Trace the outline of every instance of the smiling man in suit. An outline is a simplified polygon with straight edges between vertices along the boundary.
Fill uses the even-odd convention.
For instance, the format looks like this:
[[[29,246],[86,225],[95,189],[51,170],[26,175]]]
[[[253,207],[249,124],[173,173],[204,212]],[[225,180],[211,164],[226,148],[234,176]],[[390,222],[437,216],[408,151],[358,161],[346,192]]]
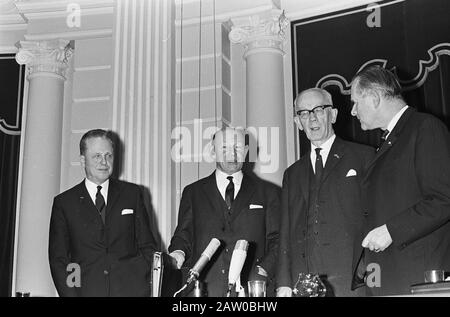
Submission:
[[[408,106],[401,95],[401,86],[393,73],[379,66],[374,66],[361,70],[352,81],[351,98],[354,103],[351,113],[359,119],[362,130],[383,129],[384,141],[373,159],[368,166],[367,174],[363,181],[363,187],[366,198],[368,217],[368,232],[361,244],[366,248],[366,263],[378,263],[380,270],[379,280],[370,290],[372,295],[410,294],[410,285],[424,282],[424,271],[437,269],[448,270],[450,265],[450,137],[447,127],[434,116],[418,112]]]
[[[225,128],[216,132],[213,137],[213,155],[216,161],[216,169],[211,175],[185,187],[183,192],[179,209],[178,224],[169,247],[170,255],[176,259],[179,269],[183,264],[190,268],[194,265],[212,238],[218,238],[221,242],[221,246],[201,273],[200,278],[206,285],[208,296],[221,297],[226,295],[228,286],[228,272],[233,251],[237,240],[244,239],[249,242],[247,256],[241,276],[241,284],[246,287],[248,278],[266,279],[269,283],[275,269],[276,257],[278,244],[279,210],[279,188],[252,177],[241,171],[248,149],[244,129]]]
[[[299,273],[313,273],[321,275],[327,288],[327,296],[357,296],[365,294],[362,288],[352,292],[352,276],[362,250],[359,244],[364,226],[364,215],[361,207],[360,184],[364,166],[374,154],[373,148],[345,141],[335,135],[332,125],[336,120],[338,111],[333,105],[331,95],[323,89],[313,88],[300,92],[295,101],[295,122],[298,128],[304,131],[311,142],[311,150],[286,170],[284,174],[282,192],[282,214],[280,232],[280,251],[277,278],[277,296],[287,297],[292,296],[292,289],[298,278]]]
[[[137,185],[110,178],[113,170],[114,156],[114,139],[109,131],[98,129],[85,132],[80,142],[80,161],[87,177],[79,184],[55,197],[51,214],[49,241],[49,257],[51,272],[55,285],[60,296],[150,296],[150,269],[151,257],[156,248],[156,243],[149,229],[149,222],[140,189]]]

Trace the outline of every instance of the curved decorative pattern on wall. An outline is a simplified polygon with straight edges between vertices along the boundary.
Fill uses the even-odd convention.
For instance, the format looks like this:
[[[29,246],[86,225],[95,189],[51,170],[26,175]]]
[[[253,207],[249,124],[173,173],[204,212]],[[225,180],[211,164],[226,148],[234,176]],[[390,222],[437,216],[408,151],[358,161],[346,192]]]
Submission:
[[[20,125],[21,117],[21,106],[22,98],[23,82],[22,84],[23,79],[22,76],[23,72],[23,68],[22,64],[19,68],[19,76],[17,96],[17,104],[16,109],[15,123],[12,124],[8,124],[7,120],[1,117],[1,112],[0,115],[0,131],[8,135],[20,135],[21,133],[21,123]]]
[[[399,78],[400,83],[405,91],[413,90],[421,86],[426,81],[428,74],[439,66],[439,56],[444,55],[450,55],[450,43],[441,43],[434,46],[427,51],[429,58],[428,60],[419,60],[419,70],[416,76],[411,79],[403,79]],[[346,78],[338,74],[330,74],[323,77],[316,83],[315,87],[323,88],[333,85],[339,87],[341,94],[345,95],[349,95],[351,86],[350,85]],[[384,59],[373,59],[363,64],[358,70],[358,71],[369,66],[378,65],[386,67],[388,61]],[[395,72],[395,66],[392,70]]]

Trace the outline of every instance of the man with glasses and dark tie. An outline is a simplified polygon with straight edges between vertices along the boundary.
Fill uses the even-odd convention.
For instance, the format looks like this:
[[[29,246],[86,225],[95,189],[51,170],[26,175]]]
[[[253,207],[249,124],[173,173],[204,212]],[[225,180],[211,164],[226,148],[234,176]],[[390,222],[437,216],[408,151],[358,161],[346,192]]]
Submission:
[[[81,183],[55,197],[51,214],[49,241],[49,259],[52,276],[57,290],[60,296],[102,296],[150,296],[150,282],[151,260],[153,252],[157,250],[157,245],[149,227],[149,221],[140,189],[137,185],[110,178],[113,171],[114,157],[114,138],[111,132],[99,129],[95,129],[84,134],[80,142],[80,161],[86,177]]]
[[[220,240],[221,245],[199,276],[199,280],[203,282],[209,297],[226,297],[228,285],[228,272],[233,251],[237,240],[246,239],[249,244],[245,261],[241,276],[241,285],[245,287],[249,279],[267,280],[268,286],[267,295],[274,294],[273,283],[269,285],[274,275],[278,245],[279,221],[279,188],[242,172],[243,165],[248,149],[248,139],[245,130],[227,127],[216,132],[212,138],[213,156],[216,161],[216,169],[212,174],[189,185],[184,188],[179,208],[178,223],[169,247],[170,255],[176,260],[178,268],[184,267],[192,268],[213,237]]]
[[[326,287],[328,296],[359,296],[364,294],[363,289],[352,290],[352,281],[353,273],[362,250],[360,242],[364,225],[364,215],[361,207],[360,184],[365,165],[375,153],[374,148],[345,141],[335,135],[332,124],[336,122],[338,111],[333,105],[331,96],[325,89],[313,88],[301,92],[295,100],[295,123],[300,130],[304,131],[311,144],[311,150],[286,170],[284,174],[282,192],[282,215],[280,231],[280,247],[277,277],[277,296],[292,296],[293,287],[300,273],[310,273],[319,274]]]
[[[428,270],[450,270],[450,136],[447,128],[441,121],[429,114],[420,113],[407,105],[401,94],[402,89],[395,75],[390,71],[378,66],[373,66],[362,70],[353,78],[351,90],[351,98],[354,104],[350,113],[359,119],[362,130],[383,129],[385,138],[374,158],[367,167],[367,174],[363,181],[368,222],[367,234],[361,243],[366,250],[366,262],[379,265],[379,283],[374,282],[369,294],[381,295],[409,294],[411,285],[424,282],[424,272]]]

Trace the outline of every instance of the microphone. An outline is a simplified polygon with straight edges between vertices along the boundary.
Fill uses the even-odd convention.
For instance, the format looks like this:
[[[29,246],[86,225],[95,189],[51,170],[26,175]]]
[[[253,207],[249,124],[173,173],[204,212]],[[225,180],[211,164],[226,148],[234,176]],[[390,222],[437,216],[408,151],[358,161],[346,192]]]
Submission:
[[[241,273],[244,263],[246,259],[248,246],[248,241],[244,240],[238,240],[235,245],[230,264],[229,272],[228,277],[228,293],[230,293],[232,288],[235,284]]]
[[[187,280],[186,285],[190,284],[191,283],[198,278],[199,275],[201,271],[204,267],[210,260],[211,258],[217,250],[220,245],[220,241],[216,238],[212,238],[210,242],[206,248],[203,252],[198,260],[189,272],[189,276]]]

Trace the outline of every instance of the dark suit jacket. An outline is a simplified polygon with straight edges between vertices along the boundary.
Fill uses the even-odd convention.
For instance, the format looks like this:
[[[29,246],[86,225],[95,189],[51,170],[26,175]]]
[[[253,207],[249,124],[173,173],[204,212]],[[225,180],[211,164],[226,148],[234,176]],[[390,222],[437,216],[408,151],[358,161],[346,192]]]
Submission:
[[[208,296],[225,296],[228,283],[228,273],[231,257],[237,240],[244,239],[250,243],[245,264],[241,276],[241,284],[245,287],[250,272],[257,263],[261,266],[271,275],[274,273],[278,244],[279,216],[279,188],[244,174],[240,190],[232,205],[232,216],[229,224],[225,217],[226,204],[216,185],[215,172],[211,175],[187,186],[183,192],[179,210],[178,223],[168,251],[180,250],[184,251],[186,256],[185,266],[192,267],[213,237],[221,240],[221,246],[200,275],[200,279],[206,283]],[[250,209],[250,204],[263,206],[262,208]]]
[[[366,251],[366,262],[380,264],[381,274],[381,287],[374,287],[370,289],[374,295],[410,293],[410,284],[424,283],[424,271],[432,269],[450,270],[450,136],[444,124],[433,116],[416,112],[413,108],[409,108],[404,113],[368,167],[368,172],[363,184],[366,192],[367,209],[369,213],[369,224],[368,231],[385,223],[394,243],[382,252],[377,253]]]
[[[282,217],[280,231],[280,250],[277,277],[277,286],[293,287],[298,278],[298,274],[310,272],[328,275],[328,288],[332,287],[335,296],[353,296],[358,295],[351,291],[352,274],[362,250],[361,244],[365,218],[362,210],[361,193],[361,181],[366,163],[373,157],[375,150],[370,147],[345,141],[336,137],[326,161],[318,198],[318,223],[313,228],[307,226],[308,204],[310,197],[310,173],[313,173],[309,152],[287,169],[284,174],[282,192]],[[319,267],[310,267],[311,256],[308,252],[312,246],[307,244],[307,235],[317,234],[316,238],[319,243],[317,247],[323,260]],[[355,176],[347,176],[350,170],[356,172]]]
[[[51,271],[54,282],[60,296],[150,296],[150,274],[151,255],[156,249],[156,243],[149,229],[149,222],[139,186],[118,180],[110,179],[106,211],[106,225],[103,224],[101,217],[88,193],[84,181],[72,188],[55,197],[51,216],[49,242],[49,258]],[[81,271],[81,287],[68,287],[65,281],[71,272],[67,272],[66,268],[69,263],[76,263],[80,265]],[[122,209],[132,209],[134,213],[122,215]]]

